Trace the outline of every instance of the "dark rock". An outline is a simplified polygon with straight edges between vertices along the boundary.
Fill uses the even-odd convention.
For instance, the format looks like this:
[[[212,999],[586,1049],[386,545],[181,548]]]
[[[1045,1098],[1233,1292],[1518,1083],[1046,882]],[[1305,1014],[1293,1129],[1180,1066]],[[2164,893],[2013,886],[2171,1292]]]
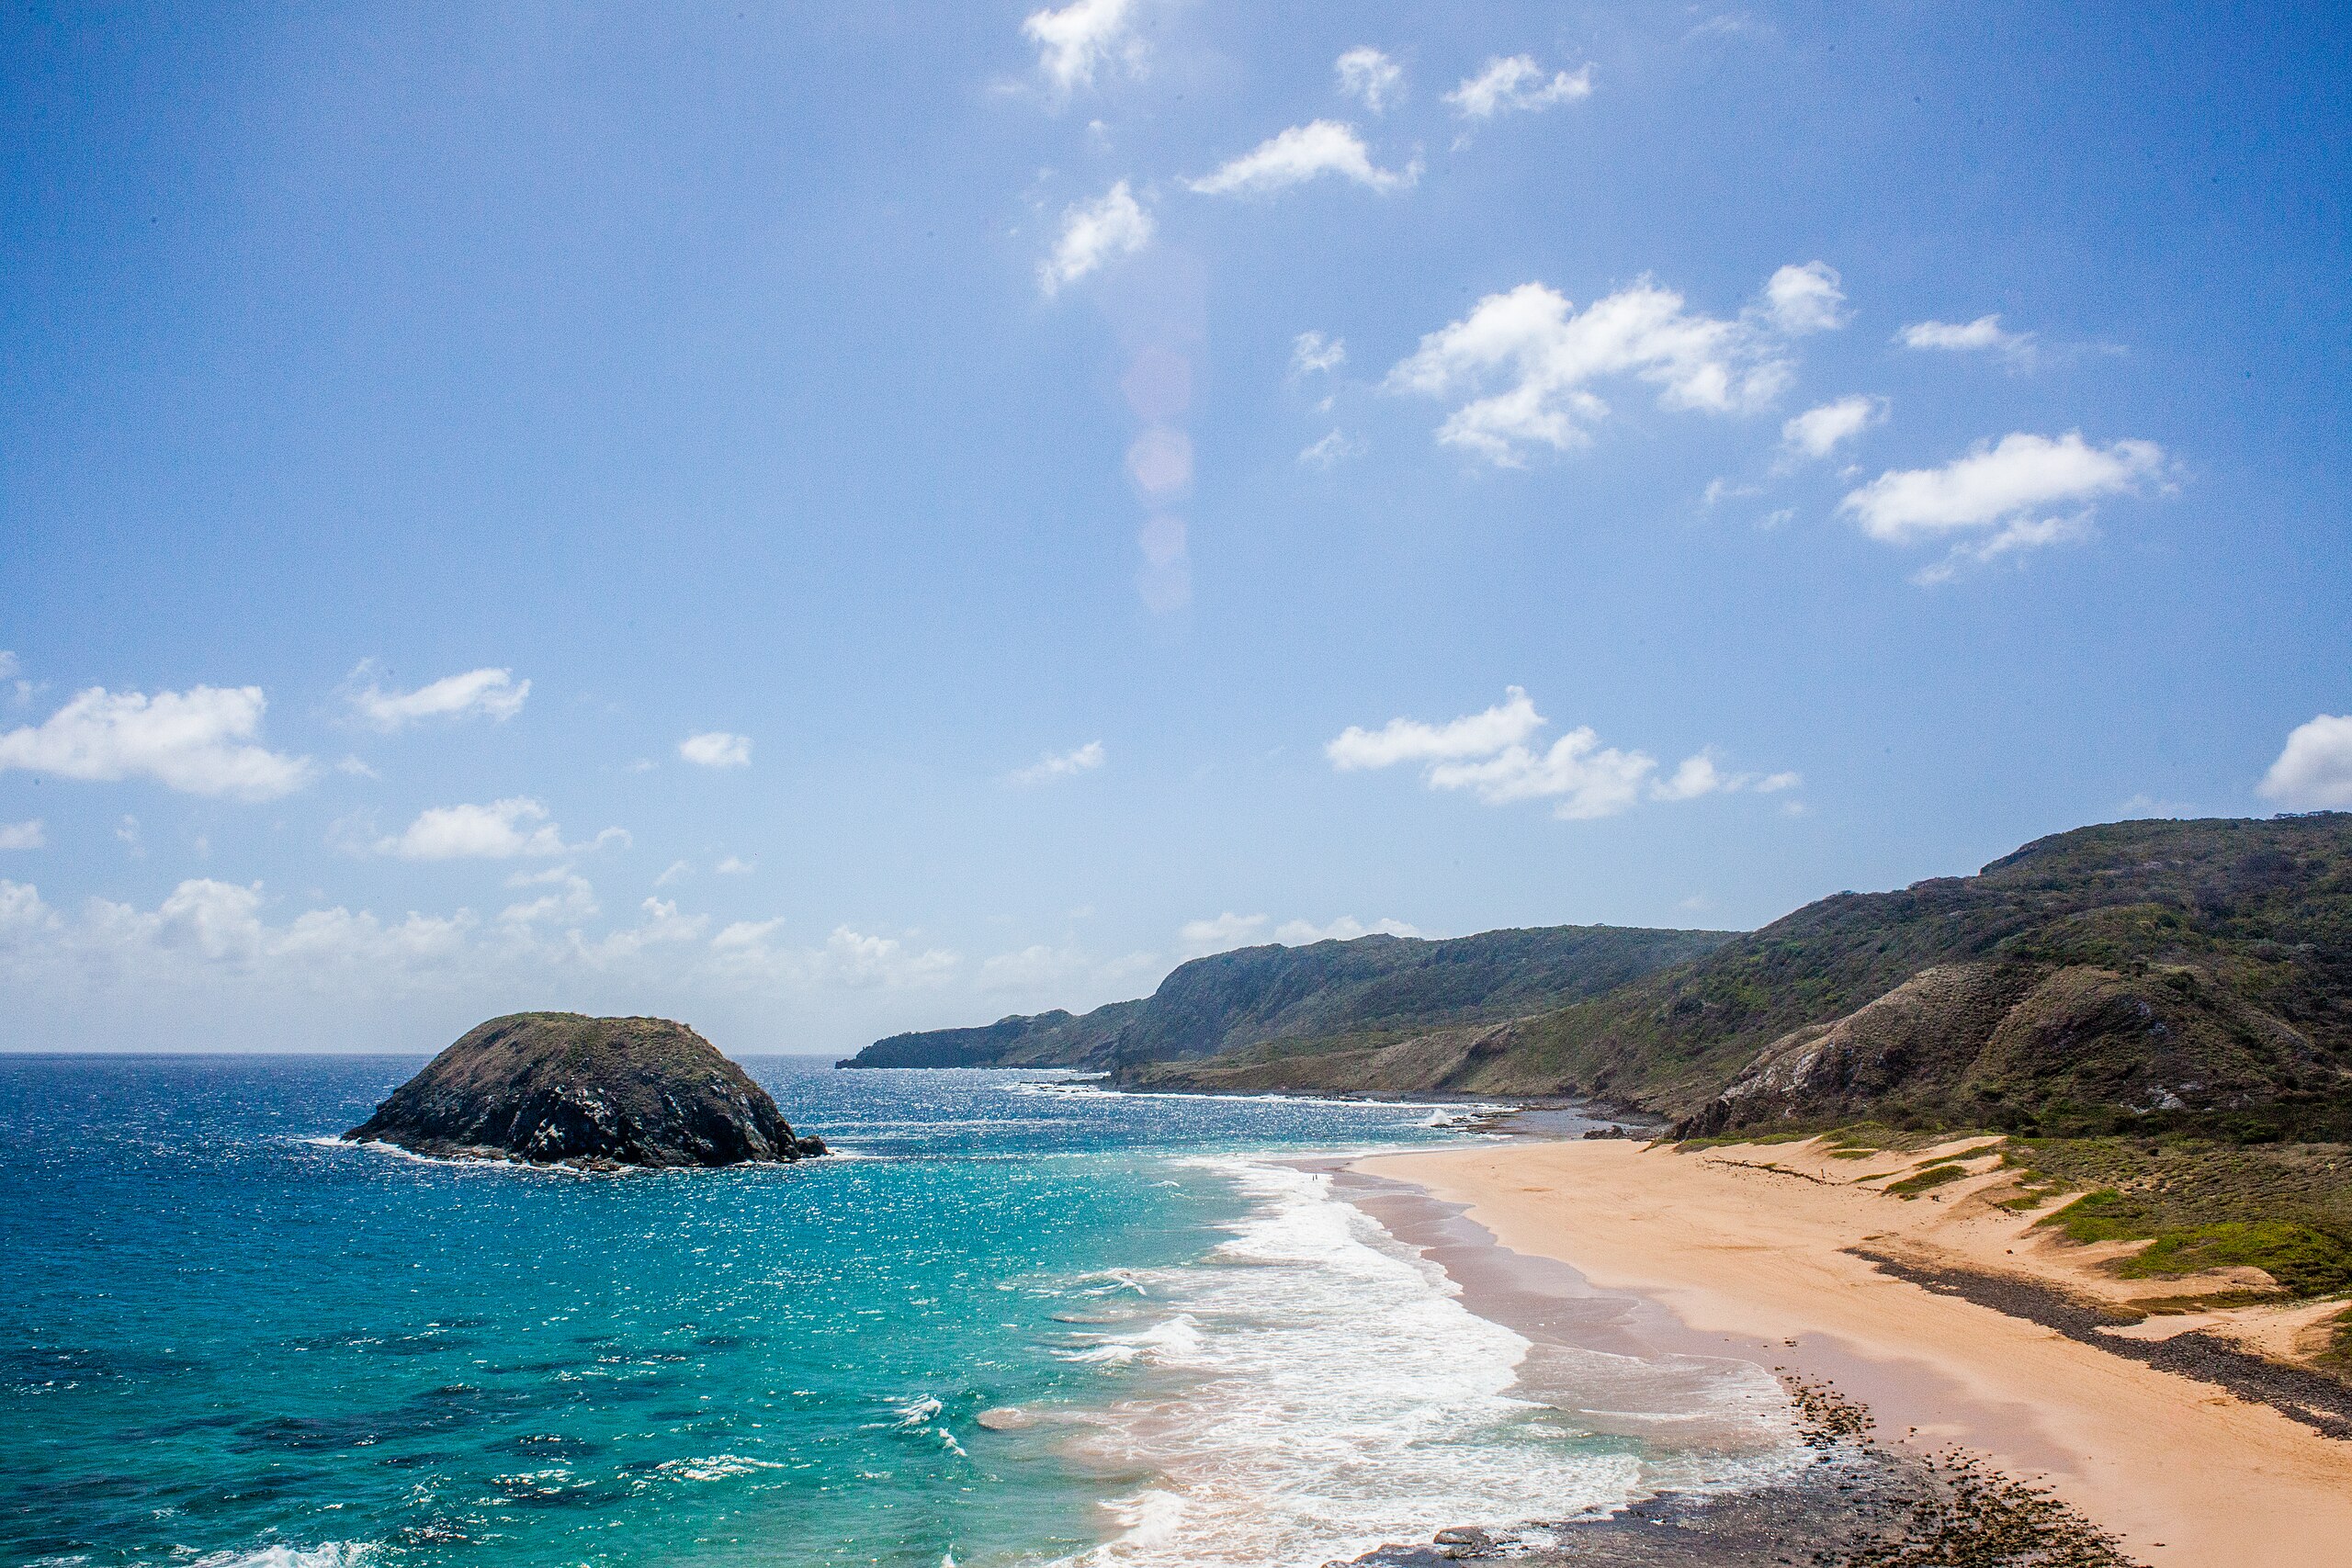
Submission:
[[[694,1030],[672,1021],[645,1018],[596,1019],[571,1013],[523,1013],[489,1021],[465,1034],[384,1101],[367,1122],[344,1135],[350,1141],[380,1141],[431,1156],[503,1159],[602,1170],[652,1167],[707,1167],[795,1161],[826,1153],[820,1139],[794,1134],[769,1095]]]

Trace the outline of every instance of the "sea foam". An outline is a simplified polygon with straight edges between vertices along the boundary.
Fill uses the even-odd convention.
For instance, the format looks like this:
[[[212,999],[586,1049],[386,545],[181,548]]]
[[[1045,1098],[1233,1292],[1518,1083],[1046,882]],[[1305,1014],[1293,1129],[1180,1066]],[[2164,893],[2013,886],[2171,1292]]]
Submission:
[[[1511,1526],[1627,1501],[1641,1484],[1633,1444],[1593,1438],[1556,1411],[1511,1393],[1530,1341],[1466,1310],[1445,1273],[1332,1192],[1329,1177],[1269,1161],[1237,1156],[1197,1161],[1238,1186],[1252,1206],[1201,1264],[1137,1272],[1147,1299],[1132,1303],[1132,1320],[1057,1351],[1119,1375],[1141,1369],[1151,1386],[1100,1411],[1076,1443],[1078,1457],[1114,1469],[1145,1469],[1155,1481],[1106,1505],[1116,1535],[1073,1561],[1089,1568],[1326,1563],[1454,1525]]]

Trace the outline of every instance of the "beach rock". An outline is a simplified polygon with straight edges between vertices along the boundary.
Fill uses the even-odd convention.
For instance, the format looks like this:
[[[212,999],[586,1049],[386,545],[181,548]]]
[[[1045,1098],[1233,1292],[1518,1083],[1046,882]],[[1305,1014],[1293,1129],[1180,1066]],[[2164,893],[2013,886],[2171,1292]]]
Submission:
[[[522,1013],[492,1020],[466,1033],[385,1100],[367,1122],[345,1134],[346,1141],[381,1141],[424,1156],[508,1160],[604,1170],[788,1162],[825,1154],[820,1139],[795,1134],[769,1095],[700,1035],[684,1024],[654,1018],[594,1018],[570,1013]]]

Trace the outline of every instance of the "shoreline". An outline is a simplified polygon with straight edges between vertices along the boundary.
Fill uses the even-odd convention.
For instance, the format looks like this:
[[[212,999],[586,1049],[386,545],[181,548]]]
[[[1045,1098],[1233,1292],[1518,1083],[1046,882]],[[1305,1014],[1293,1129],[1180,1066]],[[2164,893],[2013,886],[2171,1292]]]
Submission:
[[[2132,1560],[2194,1568],[2329,1568],[2352,1539],[2352,1446],[2210,1382],[2165,1370],[2093,1330],[2070,1334],[1961,1294],[1950,1275],[2083,1271],[2102,1254],[2040,1258],[2050,1243],[2018,1235],[2033,1220],[1968,1201],[1998,1179],[1991,1172],[1911,1202],[1853,1186],[1854,1170],[1804,1158],[1804,1145],[1722,1148],[1688,1156],[1624,1140],[1512,1143],[1363,1157],[1335,1172],[1335,1189],[1430,1256],[1463,1289],[1464,1304],[1537,1340],[1574,1319],[1589,1333],[1597,1318],[1639,1353],[1710,1355],[1831,1385],[1874,1414],[1887,1453],[1921,1460],[1953,1448],[1982,1456],[2003,1474],[2041,1484],[2111,1536]]]

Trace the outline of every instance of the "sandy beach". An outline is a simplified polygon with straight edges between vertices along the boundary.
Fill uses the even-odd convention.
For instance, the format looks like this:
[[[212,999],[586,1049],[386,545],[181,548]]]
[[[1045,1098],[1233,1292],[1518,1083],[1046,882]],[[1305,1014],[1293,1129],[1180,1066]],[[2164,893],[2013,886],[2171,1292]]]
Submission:
[[[2080,1299],[2123,1302],[2245,1281],[2116,1281],[2098,1267],[2116,1250],[2066,1246],[2023,1216],[1987,1202],[2009,1179],[1984,1159],[1968,1179],[1906,1199],[1880,1192],[1874,1180],[1920,1161],[1924,1153],[1839,1161],[1815,1143],[1724,1146],[1684,1154],[1628,1140],[1512,1143],[1364,1159],[1354,1169],[1374,1182],[1405,1182],[1461,1211],[1510,1253],[1569,1267],[1591,1287],[1642,1298],[1693,1343],[1834,1383],[1872,1409],[1883,1438],[1927,1450],[1962,1446],[2018,1476],[2041,1479],[2146,1563],[2199,1568],[2340,1568],[2352,1548],[2352,1446],[2266,1404],[1915,1280],[1954,1273],[2018,1280]],[[2328,1306],[2157,1316],[2124,1332],[2141,1339],[2197,1331],[2250,1348],[2289,1348],[2314,1334]]]

